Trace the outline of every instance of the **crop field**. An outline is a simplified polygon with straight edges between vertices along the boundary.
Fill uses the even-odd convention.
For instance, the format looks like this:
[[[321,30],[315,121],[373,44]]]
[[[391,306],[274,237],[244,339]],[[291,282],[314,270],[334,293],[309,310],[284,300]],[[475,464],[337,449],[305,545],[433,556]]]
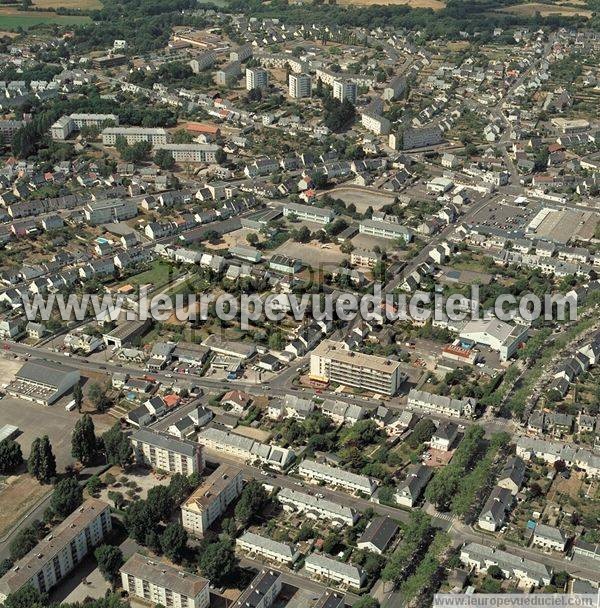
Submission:
[[[414,8],[430,8],[433,10],[440,10],[446,7],[445,1],[440,0],[340,0],[338,4],[345,5],[370,6],[371,5],[408,5]]]
[[[34,0],[33,4],[36,8],[49,9],[64,8],[86,10],[94,10],[101,9],[103,5],[100,0]]]
[[[577,16],[588,18],[592,17],[592,11],[578,6],[573,3],[548,4],[532,2],[532,3],[518,4],[500,9],[500,11],[522,16],[534,16],[538,11],[541,16],[548,16],[553,14],[570,17]]]
[[[21,11],[17,10],[16,7],[2,7],[0,10],[0,29],[5,30],[13,30],[19,28],[27,29],[33,26],[40,25],[56,24],[63,25],[73,25],[90,22],[90,18],[85,16],[59,15],[53,12]]]

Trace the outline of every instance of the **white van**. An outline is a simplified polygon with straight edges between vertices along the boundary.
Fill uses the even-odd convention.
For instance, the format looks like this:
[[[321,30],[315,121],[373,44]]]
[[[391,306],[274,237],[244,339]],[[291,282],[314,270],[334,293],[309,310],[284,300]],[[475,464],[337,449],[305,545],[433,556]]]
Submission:
[[[76,410],[76,402],[75,400],[71,400],[65,407],[66,411],[73,411],[75,408]]]

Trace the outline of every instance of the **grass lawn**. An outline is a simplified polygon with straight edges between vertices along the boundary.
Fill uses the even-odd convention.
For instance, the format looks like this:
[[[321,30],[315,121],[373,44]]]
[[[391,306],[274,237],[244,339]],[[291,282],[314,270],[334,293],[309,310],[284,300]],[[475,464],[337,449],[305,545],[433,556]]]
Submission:
[[[17,477],[8,478],[5,485],[0,489],[0,537],[5,535],[25,514],[29,510],[43,497],[49,493],[53,488],[49,485],[41,485],[28,474],[24,474]]]
[[[66,8],[84,10],[96,10],[101,9],[103,5],[100,0],[34,0],[34,7],[46,9],[55,8]]]
[[[166,262],[157,261],[153,263],[151,268],[145,271],[131,277],[124,281],[123,284],[129,284],[140,285],[150,283],[155,286],[164,285],[178,276],[179,276],[179,272]]]
[[[4,30],[16,29],[20,27],[26,29],[38,25],[58,24],[59,25],[72,25],[92,22],[90,18],[86,16],[61,15],[51,12],[18,11],[12,7],[0,9],[0,28]]]

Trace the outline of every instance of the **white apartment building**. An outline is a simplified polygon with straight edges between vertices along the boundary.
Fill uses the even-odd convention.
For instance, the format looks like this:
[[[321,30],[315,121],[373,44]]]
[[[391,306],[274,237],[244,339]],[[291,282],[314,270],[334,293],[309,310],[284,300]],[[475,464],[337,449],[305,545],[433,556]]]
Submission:
[[[154,146],[168,143],[169,139],[167,131],[162,128],[125,127],[107,127],[101,133],[103,145],[114,146],[118,137],[123,136],[129,145],[139,142],[148,141]]]
[[[300,475],[310,480],[325,481],[327,485],[342,488],[353,491],[360,491],[371,497],[377,486],[374,480],[366,476],[353,473],[339,468],[326,465],[310,459],[305,459],[299,464],[298,471]]]
[[[210,604],[209,581],[197,575],[176,567],[171,564],[136,553],[120,568],[122,587],[132,597],[136,597],[155,605],[159,604],[171,608],[207,608]]]
[[[368,268],[373,268],[377,262],[381,261],[381,255],[374,252],[362,249],[354,249],[351,253],[351,258],[350,260],[352,265],[355,265]]]
[[[140,429],[130,436],[130,440],[132,444],[137,461],[152,468],[172,473],[180,473],[184,475],[190,475],[194,473],[201,473],[204,469],[205,464],[202,446],[193,442],[176,438],[172,436],[147,429]]]
[[[472,542],[465,545],[462,549],[460,555],[461,562],[476,572],[487,572],[489,567],[495,565],[499,567],[505,578],[516,578],[521,583],[527,586],[538,586],[549,585],[552,579],[552,569],[539,562],[517,556],[493,547]]]
[[[101,200],[93,201],[84,206],[83,210],[86,221],[92,225],[96,225],[122,221],[136,217],[138,213],[137,203],[129,199],[110,199],[108,200]]]
[[[307,205],[291,202],[284,205],[283,210],[284,218],[293,215],[301,220],[310,221],[321,224],[327,224],[331,222],[335,215],[332,209],[324,208],[320,208],[309,205]]]
[[[357,97],[357,84],[351,80],[337,79],[333,81],[333,97],[341,102],[347,100],[354,104],[356,103]]]
[[[294,458],[294,454],[292,450],[259,442],[247,437],[215,428],[205,428],[198,435],[198,441],[209,450],[225,453],[245,461],[259,461],[280,470],[285,468]]]
[[[332,382],[386,395],[394,395],[407,376],[401,371],[399,362],[381,357],[350,351],[344,343],[324,339],[314,350],[311,354],[310,367],[310,378],[315,381],[327,383]]]
[[[4,602],[8,596],[29,584],[44,594],[58,584],[105,538],[112,528],[109,505],[99,500],[90,498],[57,526],[26,555],[15,563],[0,580],[0,603]]]
[[[217,163],[217,154],[221,147],[211,144],[179,143],[166,143],[155,146],[155,150],[167,150],[176,162],[203,163]]]
[[[361,115],[361,122],[363,127],[377,135],[386,135],[390,133],[391,127],[391,122],[383,116],[370,112],[363,112]]]
[[[362,568],[348,563],[340,562],[324,555],[313,553],[306,558],[305,563],[305,567],[307,571],[318,576],[334,581],[349,588],[360,589],[365,581],[366,576]]]
[[[276,562],[280,564],[289,565],[293,564],[298,558],[300,554],[298,550],[290,544],[278,542],[266,537],[250,532],[245,532],[241,537],[236,540],[236,545],[245,552],[253,556],[258,555],[272,562]]]
[[[82,127],[97,126],[101,126],[107,123],[111,123],[115,125],[119,124],[118,115],[109,114],[72,113],[74,114],[62,116],[50,127],[52,140],[66,140],[73,132],[81,130]]]
[[[412,240],[413,234],[410,229],[400,224],[394,222],[365,219],[359,223],[359,231],[361,234],[365,234],[376,237],[393,240],[397,240],[401,239],[408,243]]]
[[[426,411],[447,416],[472,418],[475,414],[477,402],[474,398],[456,399],[446,396],[434,394],[416,389],[411,389],[408,395],[408,399],[407,404],[409,408],[415,408]]]
[[[270,608],[274,603],[281,590],[282,586],[281,573],[274,570],[263,570],[254,578],[252,582],[244,591],[237,600],[230,608]]]
[[[268,72],[261,68],[246,68],[246,90],[250,91],[254,89],[266,89],[268,86]]]
[[[289,96],[295,99],[311,97],[312,85],[312,80],[311,76],[305,73],[296,74],[291,72],[288,79]]]
[[[353,509],[325,499],[320,499],[312,495],[287,488],[283,488],[277,495],[277,499],[283,505],[284,510],[293,511],[297,511],[305,514],[308,519],[326,519],[339,524],[351,526],[357,521],[358,515]]]
[[[243,486],[242,472],[240,468],[226,464],[221,464],[194,492],[181,506],[182,518],[182,525],[190,534],[199,537],[225,512],[227,508],[241,493]]]

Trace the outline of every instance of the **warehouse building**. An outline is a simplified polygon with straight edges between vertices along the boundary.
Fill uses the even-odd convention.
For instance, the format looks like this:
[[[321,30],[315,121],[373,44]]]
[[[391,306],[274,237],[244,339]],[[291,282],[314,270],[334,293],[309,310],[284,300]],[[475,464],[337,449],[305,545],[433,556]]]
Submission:
[[[10,395],[47,406],[51,405],[75,386],[80,381],[80,371],[51,361],[34,360],[28,362],[16,373],[13,381],[7,386],[6,391]]]

